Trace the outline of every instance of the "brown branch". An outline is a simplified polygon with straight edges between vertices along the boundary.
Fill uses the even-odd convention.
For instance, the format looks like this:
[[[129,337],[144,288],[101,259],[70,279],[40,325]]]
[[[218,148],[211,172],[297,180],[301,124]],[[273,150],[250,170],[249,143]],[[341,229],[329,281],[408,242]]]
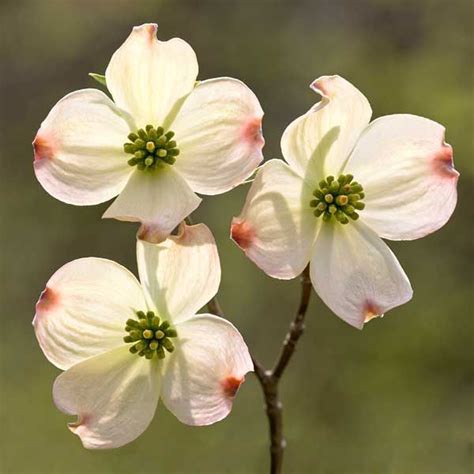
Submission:
[[[312,289],[309,273],[309,266],[307,266],[301,276],[301,293],[299,306],[294,319],[290,325],[289,330],[285,338],[280,355],[275,364],[273,370],[267,370],[253,357],[255,373],[262,387],[264,395],[267,416],[269,421],[270,441],[271,468],[270,470],[271,474],[281,474],[283,465],[283,455],[286,444],[283,434],[283,406],[279,398],[279,389],[278,385],[283,373],[287,366],[296,348],[297,343],[304,330],[304,320],[308,307]]]
[[[304,331],[304,322],[310,299],[312,288],[309,273],[309,264],[301,275],[301,293],[299,306],[293,321],[290,325],[289,330],[283,342],[281,352],[272,370],[266,370],[262,364],[254,357],[252,356],[256,377],[259,381],[263,391],[267,417],[269,421],[270,443],[271,466],[270,470],[271,474],[282,474],[283,455],[286,444],[283,434],[283,406],[279,398],[279,389],[278,384],[291,358],[295,351],[297,343]],[[223,317],[224,314],[215,296],[207,305],[210,312]]]
[[[305,328],[304,322],[311,294],[312,288],[309,272],[309,264],[301,275],[301,294],[299,307],[294,320],[290,325],[289,330],[285,338],[280,355],[272,371],[274,377],[278,379],[281,377],[289,362],[296,348],[296,344],[303,333]]]

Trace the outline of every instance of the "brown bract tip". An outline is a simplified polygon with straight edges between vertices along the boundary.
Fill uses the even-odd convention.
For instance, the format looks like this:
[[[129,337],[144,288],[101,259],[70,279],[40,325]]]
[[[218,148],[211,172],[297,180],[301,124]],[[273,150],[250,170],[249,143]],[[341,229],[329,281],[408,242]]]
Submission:
[[[240,378],[238,378],[234,376],[229,376],[223,380],[222,383],[222,387],[226,396],[230,398],[234,398],[240,386],[243,382],[244,381],[244,377]]]
[[[142,223],[139,228],[137,232],[137,238],[146,242],[156,244],[160,243],[166,239],[167,235],[163,233],[161,229],[151,224]]]
[[[364,315],[364,323],[366,323],[372,319],[381,316],[382,311],[380,309],[376,304],[370,301],[367,301],[364,307],[363,313]]]
[[[434,155],[432,161],[433,168],[435,173],[440,177],[444,179],[457,179],[459,175],[458,171],[454,168],[453,157],[453,151],[451,145],[444,142],[440,149]]]
[[[253,228],[245,221],[241,221],[234,218],[232,222],[231,229],[231,238],[244,250],[248,249],[252,244],[254,240],[255,236],[255,232]]]
[[[153,23],[148,23],[139,26],[135,26],[133,29],[133,33],[141,35],[143,39],[148,41],[152,43],[156,40],[156,36],[158,28],[158,25]]]
[[[82,426],[86,426],[90,421],[91,420],[91,416],[87,414],[80,414],[82,415],[78,415],[77,421],[68,423],[68,426],[70,430],[74,433],[79,428]]]
[[[55,152],[55,146],[52,137],[47,135],[43,133],[38,132],[33,142],[34,154],[34,161],[38,161],[44,159],[53,159]]]
[[[50,311],[58,304],[59,300],[59,296],[55,291],[48,287],[46,287],[41,294],[39,299],[36,305],[36,311],[39,313],[44,313]]]
[[[315,91],[324,97],[330,98],[335,92],[333,83],[337,76],[322,76],[313,82],[310,87]]]
[[[262,117],[252,117],[245,122],[242,129],[242,136],[244,140],[248,143],[256,146],[262,148],[265,142],[263,137],[262,130]]]

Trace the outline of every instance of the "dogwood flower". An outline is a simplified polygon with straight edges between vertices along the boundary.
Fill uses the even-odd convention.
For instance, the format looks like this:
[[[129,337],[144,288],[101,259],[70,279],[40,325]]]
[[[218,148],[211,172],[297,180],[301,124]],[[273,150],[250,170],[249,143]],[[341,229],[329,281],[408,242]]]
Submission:
[[[179,236],[173,236],[159,244],[137,240],[138,267],[141,283],[126,269],[113,261],[97,258],[82,258],[66,264],[51,277],[37,304],[33,324],[38,341],[46,357],[56,366],[64,371],[55,381],[53,391],[54,402],[62,412],[79,416],[68,428],[79,437],[86,448],[112,448],[121,446],[135,439],[147,428],[155,412],[159,398],[180,421],[189,425],[209,425],[226,417],[231,410],[233,399],[247,372],[254,369],[246,344],[237,330],[230,322],[211,314],[195,313],[216,294],[220,281],[220,263],[215,242],[208,228],[202,224],[193,226],[182,225]]]
[[[188,215],[197,208],[201,200],[195,193],[213,195],[228,191],[249,177],[263,158],[261,150],[264,142],[261,132],[262,109],[257,98],[245,84],[233,78],[219,78],[197,82],[198,65],[195,53],[189,44],[177,38],[162,42],[156,39],[157,24],[147,24],[134,28],[127,40],[113,55],[105,73],[106,83],[114,102],[104,93],[95,89],[85,89],[68,94],[55,105],[42,124],[34,140],[34,168],[37,178],[46,191],[59,200],[73,205],[96,205],[119,195],[102,217],[142,223],[141,235],[149,240],[161,241]]]
[[[458,172],[454,169],[451,146],[444,142],[444,128],[436,122],[414,115],[400,114],[381,117],[369,124],[372,112],[366,97],[346,80],[338,76],[325,76],[316,80],[310,87],[322,96],[322,100],[288,126],[282,137],[281,146],[286,163],[280,160],[271,160],[261,167],[250,189],[241,215],[232,221],[231,237],[263,271],[275,278],[290,279],[300,274],[309,262],[312,284],[321,298],[332,311],[351,325],[361,329],[366,321],[410,300],[412,290],[408,279],[395,256],[381,238],[396,240],[410,240],[422,237],[438,229],[447,222],[456,205]]]

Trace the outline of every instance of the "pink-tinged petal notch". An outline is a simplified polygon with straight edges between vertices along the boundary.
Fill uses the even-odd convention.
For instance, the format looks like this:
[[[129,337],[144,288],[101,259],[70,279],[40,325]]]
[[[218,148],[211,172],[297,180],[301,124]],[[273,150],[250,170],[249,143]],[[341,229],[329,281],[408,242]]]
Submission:
[[[241,378],[233,376],[228,376],[223,380],[221,384],[225,395],[231,399],[235,397],[241,385],[245,380],[245,377],[241,377]]]
[[[432,164],[435,174],[443,179],[453,180],[457,180],[459,176],[459,172],[455,169],[453,161],[453,150],[451,146],[443,141],[442,147],[434,155],[432,159]]]
[[[235,241],[237,245],[245,251],[250,248],[255,238],[255,230],[248,222],[240,220],[237,218],[233,218],[231,226],[231,238]]]
[[[367,301],[365,305],[363,310],[364,322],[365,323],[369,322],[371,319],[383,316],[383,313],[377,305],[371,301]]]
[[[311,90],[312,89],[323,97],[330,98],[337,92],[334,86],[335,81],[337,81],[338,77],[334,75],[332,76],[323,76],[315,80],[310,86]]]
[[[34,161],[37,161],[45,159],[49,160],[53,159],[57,151],[57,147],[53,138],[51,134],[46,134],[45,132],[39,131],[36,136],[32,144],[34,151]]]
[[[145,224],[141,224],[137,233],[137,239],[146,241],[147,242],[157,244],[161,242],[166,238],[166,234],[163,235],[160,230],[150,225]]]
[[[91,420],[91,415],[87,414],[77,414],[78,417],[76,421],[68,423],[68,427],[72,433],[79,435],[83,429],[85,429]]]
[[[242,130],[242,137],[246,142],[255,147],[259,149],[263,148],[265,142],[262,131],[262,117],[252,117],[246,121],[243,125]]]
[[[41,294],[39,299],[36,305],[36,313],[41,314],[49,312],[57,306],[59,302],[59,296],[57,292],[48,287],[46,287]]]
[[[134,33],[143,34],[147,35],[149,41],[152,42],[157,39],[156,38],[158,27],[158,25],[154,23],[147,23],[149,24],[144,24],[140,26],[137,26],[133,28]]]

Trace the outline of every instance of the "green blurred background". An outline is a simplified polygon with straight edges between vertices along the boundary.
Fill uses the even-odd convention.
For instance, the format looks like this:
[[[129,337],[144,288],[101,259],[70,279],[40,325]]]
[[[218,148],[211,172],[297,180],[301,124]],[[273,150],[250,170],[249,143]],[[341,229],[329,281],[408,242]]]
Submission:
[[[88,71],[103,72],[113,51],[125,40],[133,25],[158,21],[160,38],[183,37],[195,48],[200,64],[200,79],[226,75],[242,79],[256,92],[264,110],[265,158],[280,157],[279,140],[286,125],[318,99],[307,87],[319,75],[339,73],[367,94],[376,115],[405,112],[426,116],[445,124],[461,175],[459,207],[445,228],[419,241],[391,244],[416,289],[412,302],[369,324],[361,333],[340,321],[314,296],[307,317],[307,330],[282,384],[288,445],[285,461],[286,473],[456,474],[473,472],[473,375],[472,274],[468,263],[472,255],[473,175],[472,4],[469,0],[443,1],[221,1],[3,0],[1,4],[1,132],[2,282],[0,472],[5,473],[264,473],[268,471],[267,428],[260,390],[254,376],[249,375],[227,420],[210,427],[191,428],[181,424],[161,405],[150,428],[138,440],[118,451],[87,452],[65,426],[68,418],[53,406],[50,387],[59,371],[48,363],[36,343],[31,324],[36,300],[50,275],[65,262],[88,255],[114,259],[135,271],[135,225],[99,219],[107,204],[89,208],[71,207],[48,196],[33,175],[31,142],[39,125],[56,101],[70,91],[96,85],[87,76]],[[257,269],[228,238],[230,218],[239,213],[247,190],[244,186],[222,196],[206,198],[192,219],[206,222],[214,232],[219,246],[223,270],[220,298],[227,315],[239,327],[255,355],[268,365],[274,359],[298,301],[298,283],[272,280]]]

